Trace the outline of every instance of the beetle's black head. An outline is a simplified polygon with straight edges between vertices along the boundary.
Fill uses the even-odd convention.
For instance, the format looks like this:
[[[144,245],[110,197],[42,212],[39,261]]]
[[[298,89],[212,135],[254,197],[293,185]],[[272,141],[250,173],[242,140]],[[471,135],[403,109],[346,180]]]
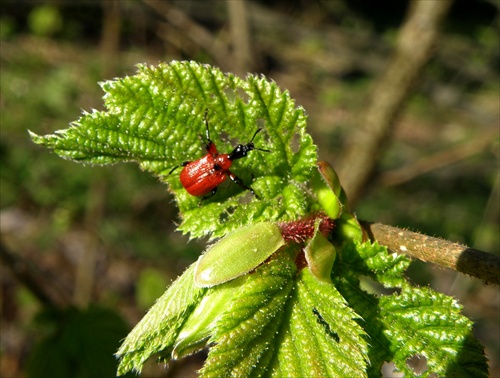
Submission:
[[[246,156],[247,156],[248,152],[253,150],[257,150],[267,152],[271,152],[268,150],[257,148],[255,147],[253,141],[257,133],[261,131],[261,129],[258,129],[254,134],[250,142],[245,145],[239,144],[235,147],[233,151],[229,154],[229,160],[234,160],[242,158]]]

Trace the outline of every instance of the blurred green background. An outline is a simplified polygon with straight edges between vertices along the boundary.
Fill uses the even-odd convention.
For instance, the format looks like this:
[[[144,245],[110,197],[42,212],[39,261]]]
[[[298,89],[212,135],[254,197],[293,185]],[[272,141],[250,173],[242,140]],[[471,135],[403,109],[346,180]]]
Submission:
[[[0,6],[1,68],[0,214],[2,243],[0,368],[2,377],[43,376],[44,368],[56,369],[61,375],[114,376],[113,352],[120,341],[173,279],[195,260],[205,245],[174,231],[178,214],[167,188],[132,164],[103,167],[82,166],[62,159],[29,141],[27,129],[42,135],[66,128],[84,112],[102,108],[102,94],[98,82],[135,73],[135,64],[190,59],[217,65],[226,71],[263,73],[288,91],[308,113],[310,131],[318,145],[320,158],[335,165],[368,102],[372,82],[385,70],[409,2],[345,0],[325,1],[246,1],[239,11],[248,22],[249,39],[230,28],[239,16],[230,1],[3,1]],[[456,0],[446,21],[436,52],[422,74],[381,159],[379,171],[355,209],[359,218],[413,229],[499,255],[499,3],[494,0]],[[465,308],[464,313],[476,322],[476,335],[486,347],[492,377],[499,376],[500,302],[498,287],[482,285],[481,281],[415,261],[409,272],[413,281],[455,296]],[[164,368],[151,361],[142,376],[187,376],[202,362],[201,354]],[[230,53],[249,40],[250,58],[236,59]],[[71,324],[83,320],[89,324],[89,334],[79,334]],[[96,331],[109,334],[109,346],[95,340]],[[415,170],[415,163],[428,158],[425,173]],[[103,346],[87,356],[83,352],[97,343]],[[15,266],[25,269],[16,276],[9,267]],[[48,362],[46,355],[57,356]]]

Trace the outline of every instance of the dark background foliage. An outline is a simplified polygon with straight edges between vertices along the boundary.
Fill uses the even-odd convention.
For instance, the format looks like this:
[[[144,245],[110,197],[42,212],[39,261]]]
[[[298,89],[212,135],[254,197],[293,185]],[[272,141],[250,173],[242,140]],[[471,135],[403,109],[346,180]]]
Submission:
[[[97,82],[135,73],[135,63],[191,59],[220,66],[224,71],[263,73],[288,91],[308,112],[310,131],[318,144],[320,157],[336,166],[369,100],[368,95],[375,79],[385,70],[409,4],[404,1],[247,1],[243,10],[249,26],[250,56],[236,56],[247,40],[230,27],[236,16],[228,1],[53,1],[3,1],[0,5],[1,70],[0,213],[3,263],[1,269],[2,310],[1,341],[1,376],[19,377],[37,368],[37,342],[60,347],[53,329],[64,333],[72,319],[97,319],[100,326],[119,314],[131,328],[166,287],[203,250],[204,241],[192,241],[174,231],[178,215],[171,196],[163,185],[131,164],[108,167],[85,167],[64,160],[30,142],[27,128],[41,135],[65,128],[85,110],[102,109],[102,93]],[[499,49],[499,3],[493,0],[456,0],[448,16],[434,55],[423,71],[379,159],[378,169],[355,208],[359,218],[408,228],[499,254]],[[490,362],[490,376],[499,376],[499,288],[483,285],[480,281],[414,261],[410,273],[414,281],[457,297],[465,307],[464,313],[476,322],[476,335],[484,343]],[[144,376],[184,375],[203,356],[175,364],[166,372],[151,362]],[[8,267],[14,263],[25,268],[25,275],[16,277]],[[115,325],[116,341],[126,334]],[[74,348],[82,348],[86,341],[81,339]],[[94,310],[96,305],[114,311]],[[59,311],[45,311],[54,305]],[[80,316],[67,308],[77,308]]]

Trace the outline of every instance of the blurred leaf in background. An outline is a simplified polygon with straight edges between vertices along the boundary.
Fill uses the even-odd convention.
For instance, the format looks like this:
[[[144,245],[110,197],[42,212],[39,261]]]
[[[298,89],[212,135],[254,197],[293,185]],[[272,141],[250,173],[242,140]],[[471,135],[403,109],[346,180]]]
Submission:
[[[28,22],[30,30],[33,35],[41,37],[50,37],[59,31],[60,31],[63,23],[62,18],[58,7],[48,4],[44,4],[35,7],[30,13],[28,17]]]
[[[137,284],[136,291],[136,302],[139,308],[146,310],[150,308],[154,303],[164,292],[169,283],[166,278],[164,272],[153,268],[145,268],[140,273]]]
[[[97,307],[91,307],[83,311],[72,308],[62,311],[48,310],[38,315],[39,326],[44,330],[45,336],[35,344],[27,366],[27,373],[29,377],[37,378],[56,377],[116,377],[117,362],[114,355],[120,341],[128,331],[128,326],[119,315],[112,311]]]

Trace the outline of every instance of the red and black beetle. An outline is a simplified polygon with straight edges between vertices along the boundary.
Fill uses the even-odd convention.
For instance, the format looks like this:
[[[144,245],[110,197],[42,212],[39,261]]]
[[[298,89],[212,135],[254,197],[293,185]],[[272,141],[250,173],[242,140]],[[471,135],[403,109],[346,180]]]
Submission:
[[[180,165],[184,167],[180,174],[180,179],[181,183],[188,193],[194,196],[202,196],[211,193],[202,199],[210,198],[216,193],[217,187],[229,177],[234,182],[243,188],[248,190],[258,198],[252,188],[246,185],[234,174],[230,170],[233,161],[247,156],[248,152],[255,150],[266,152],[270,152],[269,150],[257,148],[254,145],[253,141],[255,137],[261,130],[260,128],[256,131],[250,141],[246,145],[238,144],[230,154],[220,154],[217,150],[216,146],[210,138],[209,129],[206,110],[204,118],[206,127],[206,135],[207,141],[205,145],[207,152],[205,156],[197,160],[184,162]],[[180,166],[175,166],[169,173],[170,174]]]

